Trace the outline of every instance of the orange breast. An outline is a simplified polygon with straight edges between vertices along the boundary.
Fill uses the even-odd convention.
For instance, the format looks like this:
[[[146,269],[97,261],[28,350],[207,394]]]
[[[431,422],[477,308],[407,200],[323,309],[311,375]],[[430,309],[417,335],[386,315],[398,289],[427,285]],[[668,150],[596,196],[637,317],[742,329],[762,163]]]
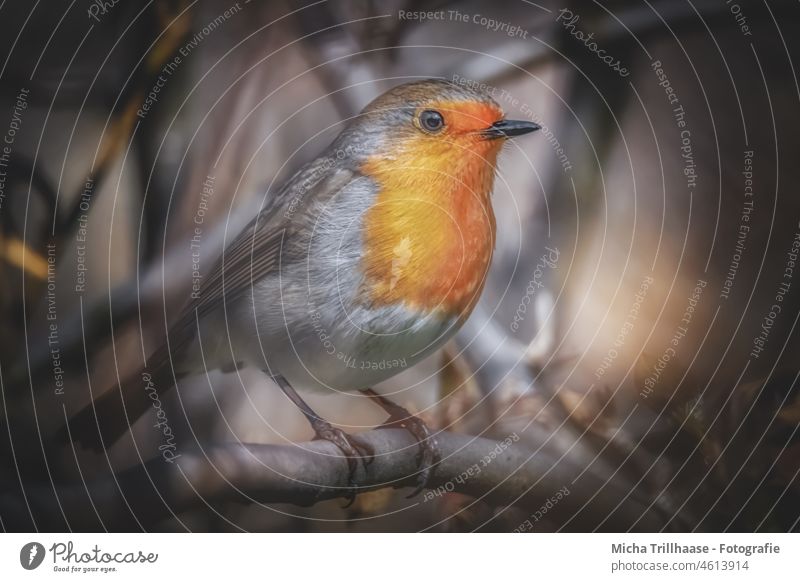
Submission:
[[[394,158],[372,158],[361,169],[381,186],[376,203],[365,213],[364,256],[362,263],[366,284],[361,298],[375,307],[400,303],[421,311],[466,317],[478,299],[489,267],[495,240],[495,222],[490,199],[498,147],[494,144],[477,144],[475,148],[454,152],[454,146],[421,138],[418,143],[409,144]]]

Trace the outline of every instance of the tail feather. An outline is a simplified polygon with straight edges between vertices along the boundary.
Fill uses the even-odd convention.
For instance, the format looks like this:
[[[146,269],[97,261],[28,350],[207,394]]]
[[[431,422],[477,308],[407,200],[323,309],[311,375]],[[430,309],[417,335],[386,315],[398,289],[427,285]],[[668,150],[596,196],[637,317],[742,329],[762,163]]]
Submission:
[[[152,373],[144,370],[128,378],[87,405],[69,420],[66,426],[61,429],[57,436],[59,441],[66,444],[71,441],[84,447],[99,452],[109,448],[129,430],[135,421],[152,408],[156,395],[160,396],[174,387],[175,379],[168,359],[158,365]]]

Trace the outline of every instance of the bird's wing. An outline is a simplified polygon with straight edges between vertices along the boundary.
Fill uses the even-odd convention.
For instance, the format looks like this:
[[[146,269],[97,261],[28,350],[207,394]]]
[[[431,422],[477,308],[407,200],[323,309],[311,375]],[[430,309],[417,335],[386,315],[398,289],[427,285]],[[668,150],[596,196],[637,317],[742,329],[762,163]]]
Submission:
[[[226,248],[208,278],[204,281],[198,294],[185,308],[182,315],[172,328],[171,339],[193,333],[196,319],[241,296],[250,290],[253,284],[279,268],[283,243],[306,223],[300,219],[293,219],[286,210],[294,203],[298,213],[311,204],[298,204],[298,197],[307,201],[320,200],[334,196],[359,176],[356,172],[343,168],[333,168],[320,164],[319,160],[302,169],[289,180],[287,184],[259,214]],[[170,341],[173,351],[177,347]]]

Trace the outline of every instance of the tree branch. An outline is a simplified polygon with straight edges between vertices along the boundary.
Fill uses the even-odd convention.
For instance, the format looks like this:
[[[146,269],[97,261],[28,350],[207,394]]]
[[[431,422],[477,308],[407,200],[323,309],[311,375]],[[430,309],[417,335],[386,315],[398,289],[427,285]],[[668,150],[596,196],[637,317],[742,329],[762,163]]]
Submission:
[[[347,466],[337,448],[329,442],[317,441],[294,445],[222,444],[184,453],[171,464],[159,457],[133,468],[86,483],[56,484],[55,490],[49,486],[25,490],[38,530],[125,530],[150,529],[162,520],[198,507],[213,506],[225,501],[296,504],[306,506],[328,499],[344,497],[347,492]],[[453,491],[479,497],[496,506],[514,505],[532,512],[537,510],[560,489],[566,486],[571,493],[559,501],[557,515],[573,529],[602,525],[603,529],[623,530],[635,523],[635,530],[657,531],[668,521],[625,487],[619,475],[609,480],[546,451],[532,454],[522,439],[502,450],[498,441],[443,432],[437,436],[443,459],[431,484],[432,491],[422,494],[408,503],[427,503],[438,497],[434,492]],[[365,468],[360,465],[355,478],[359,491],[412,486],[415,480],[417,446],[409,434],[399,429],[381,429],[359,434],[359,438],[375,447],[375,460]],[[20,498],[6,494],[0,500],[0,510],[7,529],[31,528],[27,506]],[[492,457],[486,465],[480,462],[486,457]],[[469,475],[469,468],[481,468]]]

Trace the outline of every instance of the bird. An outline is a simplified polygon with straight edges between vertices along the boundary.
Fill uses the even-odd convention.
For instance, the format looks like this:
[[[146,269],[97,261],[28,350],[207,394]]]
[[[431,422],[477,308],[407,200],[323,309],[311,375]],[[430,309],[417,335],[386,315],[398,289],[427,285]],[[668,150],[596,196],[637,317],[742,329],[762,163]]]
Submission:
[[[377,384],[420,361],[442,346],[467,319],[481,295],[495,246],[496,224],[491,201],[499,155],[507,139],[541,129],[534,121],[509,120],[488,91],[443,79],[421,79],[396,86],[375,99],[347,124],[323,153],[302,167],[267,199],[251,222],[226,246],[216,264],[169,329],[164,344],[147,358],[145,370],[102,394],[70,418],[60,432],[61,439],[101,452],[115,442],[153,405],[139,378],[145,373],[150,390],[161,396],[187,375],[252,366],[264,372],[303,413],[318,438],[335,443],[347,461],[351,485],[359,460],[367,464],[374,456],[372,448],[319,416],[303,399],[296,389],[362,393],[390,415],[383,426],[404,428],[416,438],[418,470],[414,495],[426,486],[441,458],[435,436],[423,421],[374,389]]]

